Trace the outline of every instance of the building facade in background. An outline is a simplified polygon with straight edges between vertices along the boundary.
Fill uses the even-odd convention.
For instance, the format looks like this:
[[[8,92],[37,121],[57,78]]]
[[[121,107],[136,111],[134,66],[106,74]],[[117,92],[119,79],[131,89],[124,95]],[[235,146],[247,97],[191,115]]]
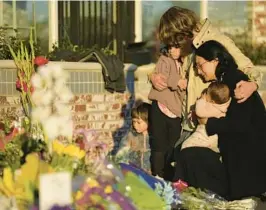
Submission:
[[[250,23],[251,39],[253,44],[261,43],[265,42],[266,44],[266,1],[258,1],[252,0],[254,1],[249,2],[249,15]]]
[[[68,39],[74,45],[81,45],[85,47],[91,47],[96,44],[100,47],[109,47],[117,53],[123,59],[128,44],[135,42],[146,41],[152,46],[156,40],[156,32],[161,15],[172,6],[181,6],[193,10],[202,18],[208,17],[214,25],[223,32],[232,36],[242,34],[244,38],[254,44],[258,43],[262,43],[266,41],[266,1],[209,1],[205,0],[197,1],[148,1],[144,0],[126,1],[112,1],[108,0],[104,1],[30,1],[0,0],[0,27],[6,28],[9,33],[15,35],[14,30],[18,31],[21,36],[27,37],[30,30],[33,30],[37,41],[39,41],[44,51],[51,50],[52,44]]]

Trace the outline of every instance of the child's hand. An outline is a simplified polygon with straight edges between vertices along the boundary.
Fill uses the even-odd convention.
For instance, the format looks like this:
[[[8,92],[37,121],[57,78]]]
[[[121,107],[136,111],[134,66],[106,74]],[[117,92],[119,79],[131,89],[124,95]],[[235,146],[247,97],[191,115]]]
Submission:
[[[186,90],[187,86],[187,79],[181,79],[177,82],[179,83],[177,84],[180,89],[182,90]]]

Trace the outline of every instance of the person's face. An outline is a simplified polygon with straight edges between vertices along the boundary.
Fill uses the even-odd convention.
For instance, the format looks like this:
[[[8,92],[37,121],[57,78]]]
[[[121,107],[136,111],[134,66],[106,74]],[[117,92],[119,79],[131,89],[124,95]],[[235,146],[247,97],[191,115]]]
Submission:
[[[179,59],[180,58],[180,54],[181,54],[180,48],[174,46],[170,46],[172,47],[169,47],[168,52],[173,59]]]
[[[216,80],[216,76],[215,74],[216,68],[218,64],[218,60],[214,60],[210,61],[205,60],[203,57],[197,56],[196,57],[196,67],[198,71],[198,74],[202,76],[203,77],[205,81],[209,81]]]
[[[136,131],[138,133],[142,133],[148,130],[148,124],[143,120],[139,118],[133,118],[133,127]]]

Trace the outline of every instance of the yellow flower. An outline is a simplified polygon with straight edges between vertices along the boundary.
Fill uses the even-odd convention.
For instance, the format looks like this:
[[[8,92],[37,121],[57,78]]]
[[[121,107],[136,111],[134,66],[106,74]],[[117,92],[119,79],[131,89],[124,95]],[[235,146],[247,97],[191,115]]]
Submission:
[[[87,182],[90,188],[97,187],[99,187],[99,183],[94,179],[88,178],[86,182]]]
[[[113,192],[113,190],[111,186],[110,185],[106,186],[106,187],[104,191],[106,194],[109,194]]]
[[[28,209],[28,205],[32,204],[34,200],[34,190],[38,188],[39,176],[42,173],[47,173],[52,172],[52,168],[49,164],[39,160],[39,156],[35,153],[30,153],[26,158],[26,163],[22,165],[21,169],[12,174],[11,168],[5,168],[3,172],[3,176],[0,180],[0,194],[7,197],[15,197],[18,203],[19,209]]]
[[[3,174],[3,180],[1,180],[1,191],[3,191],[3,194],[9,197],[10,196],[15,194],[15,188],[14,184],[13,175],[11,169],[12,168],[5,168]]]
[[[17,202],[19,209],[27,209],[27,205],[25,207],[25,204],[28,204],[32,203],[34,198],[33,191],[31,188],[29,181],[25,181],[22,185],[18,182],[16,182],[13,174],[11,170],[11,168],[5,168],[3,174],[3,178],[0,179],[0,194],[9,198],[11,197],[15,197],[17,200]]]
[[[76,195],[75,196],[75,200],[78,200],[82,198],[83,194],[81,191],[77,191]]]
[[[54,140],[52,144],[53,148],[53,151],[57,153],[59,155],[61,155],[62,154],[65,147],[62,143],[57,140]]]
[[[38,179],[39,160],[38,154],[34,153],[30,153],[26,158],[26,163],[22,165],[21,169],[18,175],[17,181],[21,184],[23,184],[26,180],[30,182],[35,186],[36,183]]]
[[[82,159],[85,155],[86,154],[84,150],[80,150],[78,154],[77,153],[77,157],[78,159]]]
[[[63,153],[72,157],[77,157],[78,159],[82,159],[85,155],[85,151],[83,150],[79,150],[81,149],[77,146],[73,144],[69,144],[71,145],[66,146],[63,151]]]
[[[53,170],[51,166],[47,163],[43,161],[39,160],[39,158],[38,154],[34,153],[30,153],[32,154],[27,155],[26,159],[26,163],[22,165],[21,169],[18,175],[17,176],[17,183],[23,185],[23,183],[27,182],[31,183],[29,184],[34,187],[38,187],[39,181],[39,176],[40,174],[53,172]]]
[[[78,149],[75,145],[71,144],[68,145],[64,148],[63,153],[70,156],[75,156],[75,155],[78,151]]]

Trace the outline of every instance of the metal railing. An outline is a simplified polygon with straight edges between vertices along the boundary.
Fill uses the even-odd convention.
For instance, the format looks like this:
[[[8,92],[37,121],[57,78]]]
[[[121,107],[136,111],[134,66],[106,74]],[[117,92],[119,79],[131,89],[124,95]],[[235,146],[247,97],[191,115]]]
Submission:
[[[134,41],[134,1],[109,1],[58,1],[59,35],[59,44],[67,35],[72,43],[72,44],[90,48],[95,45],[99,46],[100,48],[104,48],[108,46],[119,55],[120,59],[124,60],[124,50],[126,44]]]
[[[70,89],[75,95],[84,94],[99,94],[108,93],[105,89],[104,82],[102,74],[102,68],[100,64],[96,63],[88,63],[66,62],[52,62],[50,63],[58,64],[65,70],[69,73],[69,79],[66,83]],[[20,94],[16,89],[17,70],[14,62],[10,60],[0,60],[0,96],[15,96]],[[134,71],[136,70],[137,66],[130,64],[125,64],[124,70],[126,79],[127,89],[128,92],[133,92],[136,88],[134,82]]]

